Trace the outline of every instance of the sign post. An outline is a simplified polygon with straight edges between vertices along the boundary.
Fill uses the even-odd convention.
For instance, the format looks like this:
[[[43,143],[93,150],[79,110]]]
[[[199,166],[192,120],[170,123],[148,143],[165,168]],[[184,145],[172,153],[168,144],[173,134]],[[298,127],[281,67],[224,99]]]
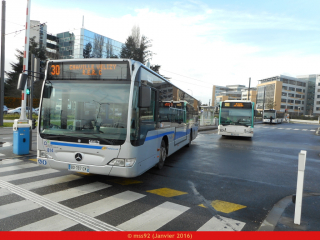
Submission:
[[[303,194],[303,193],[304,173],[306,160],[306,156],[307,152],[305,150],[301,150],[298,156],[298,171],[297,182],[296,197],[295,208],[294,223],[300,225],[301,219],[302,200]]]

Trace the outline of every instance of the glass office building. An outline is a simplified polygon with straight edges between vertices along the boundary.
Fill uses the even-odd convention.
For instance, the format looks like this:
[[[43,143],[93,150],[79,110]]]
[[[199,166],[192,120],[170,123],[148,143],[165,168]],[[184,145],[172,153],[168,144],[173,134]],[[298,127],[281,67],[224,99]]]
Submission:
[[[57,34],[58,39],[59,43],[59,53],[61,59],[77,59],[90,57],[99,58],[106,58],[119,57],[123,43],[117,41],[112,39],[93,32],[88,30],[84,28],[80,28],[75,30],[71,32],[65,32]],[[89,51],[83,51],[85,50],[91,50]]]

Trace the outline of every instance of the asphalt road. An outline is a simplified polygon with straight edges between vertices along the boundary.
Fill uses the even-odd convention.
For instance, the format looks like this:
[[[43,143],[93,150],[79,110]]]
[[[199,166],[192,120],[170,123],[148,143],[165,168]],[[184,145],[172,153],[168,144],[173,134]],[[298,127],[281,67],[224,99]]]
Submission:
[[[185,231],[208,230],[213,222],[218,221],[221,225],[221,230],[256,231],[275,203],[287,196],[295,194],[296,188],[298,154],[302,149],[307,151],[304,191],[320,193],[319,179],[320,161],[320,137],[315,135],[317,125],[284,123],[276,125],[256,125],[253,139],[234,137],[222,137],[217,134],[217,130],[201,132],[193,142],[190,148],[185,147],[166,159],[164,168],[160,170],[153,168],[142,175],[132,179],[122,179],[105,176],[93,175],[71,174],[67,171],[57,171],[41,175],[42,167],[18,168],[25,164],[33,163],[34,156],[21,157],[19,162],[11,163],[5,165],[0,162],[0,180],[6,181],[19,187],[28,188],[31,192],[41,196],[49,194],[55,194],[59,196],[57,201],[64,206],[77,211],[83,211],[101,221],[124,230],[139,229],[134,223],[146,221],[144,226],[151,230],[176,231]],[[0,219],[0,230],[36,230],[45,225],[47,220],[52,225],[58,224],[54,230],[81,230],[88,231],[92,229],[80,221],[59,228],[59,214],[39,205],[37,209],[23,210],[17,214],[12,214]],[[137,199],[107,211],[105,208],[110,208],[108,199],[102,209],[97,208],[96,213],[91,213],[85,206],[93,208],[92,205],[110,197],[110,205],[114,205],[111,198],[128,192],[130,197],[137,195]],[[60,199],[65,192],[74,188],[97,183],[102,183],[105,188],[78,196]],[[8,209],[9,204],[15,203],[18,207],[23,199],[19,194],[4,194],[0,190],[0,209]],[[58,177],[65,178],[73,175],[78,179],[40,187],[34,187],[39,183]],[[0,142],[10,142],[10,133],[0,133]],[[3,155],[0,159],[6,159],[6,152],[12,151],[11,146],[3,146],[0,151]],[[17,179],[13,177],[31,173],[35,174],[27,178]],[[16,167],[8,171],[1,171],[5,167]],[[116,202],[121,202],[122,198],[118,197]]]

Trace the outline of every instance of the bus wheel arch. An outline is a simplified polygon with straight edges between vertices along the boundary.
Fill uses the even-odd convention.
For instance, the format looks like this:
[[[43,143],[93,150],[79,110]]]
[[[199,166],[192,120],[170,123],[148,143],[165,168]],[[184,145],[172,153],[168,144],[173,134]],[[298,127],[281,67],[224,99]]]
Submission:
[[[167,136],[164,136],[162,139],[160,147],[159,160],[159,161],[156,166],[158,169],[162,169],[164,165],[164,163],[168,154],[168,140]]]
[[[191,145],[192,138],[193,136],[192,129],[191,129],[189,137],[189,141],[187,145],[185,146],[190,147]]]

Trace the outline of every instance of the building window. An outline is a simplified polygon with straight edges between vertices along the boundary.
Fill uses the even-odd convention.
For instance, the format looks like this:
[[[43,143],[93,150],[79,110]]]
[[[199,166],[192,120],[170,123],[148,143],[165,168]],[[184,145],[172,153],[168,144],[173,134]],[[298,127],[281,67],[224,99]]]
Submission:
[[[296,85],[296,81],[292,80],[289,80],[289,84],[294,85]]]
[[[320,111],[320,107],[316,107],[316,111]]]
[[[281,105],[281,107],[282,109],[286,109],[286,105]]]
[[[290,100],[289,98],[288,103],[294,103],[294,100]]]
[[[290,92],[291,91],[295,91],[295,88],[291,87],[289,87]]]
[[[302,92],[302,89],[298,88],[296,88],[296,92]]]
[[[317,95],[317,98],[320,98],[320,95]]]
[[[304,104],[304,101],[302,101],[302,104]]]
[[[295,103],[297,104],[301,104],[301,101],[300,100],[296,100]]]
[[[318,86],[320,86],[320,82],[319,81]]]
[[[290,93],[289,92],[288,97],[294,97],[294,94]]]
[[[286,103],[286,99],[281,99],[281,103],[282,102]]]
[[[283,83],[288,83],[288,80],[287,79],[283,79]]]
[[[282,93],[282,96],[287,96],[287,93]]]
[[[282,86],[282,88],[283,90],[287,90],[287,86]]]
[[[288,106],[288,109],[293,109],[293,106]]]
[[[300,94],[296,94],[296,98],[301,98],[301,95]]]

